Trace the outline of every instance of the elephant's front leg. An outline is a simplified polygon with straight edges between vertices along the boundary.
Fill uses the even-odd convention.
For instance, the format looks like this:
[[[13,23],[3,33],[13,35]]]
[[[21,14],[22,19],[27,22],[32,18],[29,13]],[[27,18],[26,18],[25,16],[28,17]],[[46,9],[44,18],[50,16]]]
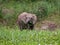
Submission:
[[[30,28],[32,31],[34,27],[34,25],[31,25]]]

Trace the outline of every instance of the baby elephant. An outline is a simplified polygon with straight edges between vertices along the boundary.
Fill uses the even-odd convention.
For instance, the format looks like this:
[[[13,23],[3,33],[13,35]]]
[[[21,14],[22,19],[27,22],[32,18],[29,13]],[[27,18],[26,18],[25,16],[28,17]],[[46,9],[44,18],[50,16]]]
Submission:
[[[18,23],[20,30],[25,29],[31,29],[32,30],[33,29],[35,24],[37,20],[37,18],[35,14],[27,13],[28,12],[25,12],[21,13],[18,17],[17,23]]]

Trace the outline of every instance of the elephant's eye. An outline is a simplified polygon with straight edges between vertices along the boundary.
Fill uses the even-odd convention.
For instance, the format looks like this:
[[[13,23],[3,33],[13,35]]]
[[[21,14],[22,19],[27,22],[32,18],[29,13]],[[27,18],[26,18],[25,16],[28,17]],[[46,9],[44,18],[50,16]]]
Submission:
[[[30,19],[33,20],[33,18]]]
[[[32,19],[29,17],[27,17],[27,19]]]

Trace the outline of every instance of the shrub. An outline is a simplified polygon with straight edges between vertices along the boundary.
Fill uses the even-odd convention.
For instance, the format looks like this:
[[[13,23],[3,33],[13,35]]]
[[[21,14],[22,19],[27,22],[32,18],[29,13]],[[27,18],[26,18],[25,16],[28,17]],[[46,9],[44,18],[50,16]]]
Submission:
[[[3,16],[3,14],[0,12],[1,15],[0,15],[0,17],[3,17],[5,20],[7,20],[7,21],[9,25],[14,24],[16,21],[19,14],[23,12],[35,13],[37,16],[38,17],[38,21],[41,21],[47,18],[46,17],[48,17],[49,14],[51,14],[52,12],[55,12],[56,10],[58,10],[58,7],[59,5],[57,6],[54,5],[54,3],[53,4],[52,3],[51,4],[49,0],[10,0],[10,1],[9,0],[6,0],[4,1],[4,0],[0,0],[0,3],[1,1],[4,2],[2,3],[3,5],[2,9],[5,7],[6,7],[6,9],[12,9],[14,13],[15,14],[9,13],[9,11],[7,12],[8,14],[6,14],[6,15],[4,14],[5,16]],[[8,3],[8,1],[10,2]],[[29,1],[31,2],[29,3]],[[24,2],[23,4],[22,2]],[[3,3],[5,3],[4,5]],[[54,1],[53,1],[54,2]],[[7,2],[7,3],[6,3]],[[0,10],[1,11],[1,10]],[[11,12],[11,11],[10,12]]]

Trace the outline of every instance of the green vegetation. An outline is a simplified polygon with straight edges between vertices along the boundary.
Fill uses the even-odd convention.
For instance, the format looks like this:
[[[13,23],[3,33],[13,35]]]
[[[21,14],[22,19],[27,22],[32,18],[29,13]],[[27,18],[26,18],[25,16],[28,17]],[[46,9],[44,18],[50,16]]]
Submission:
[[[59,30],[55,31],[41,30],[36,31],[38,30],[34,30],[30,31],[32,30],[29,31],[25,30],[21,31],[16,27],[15,29],[7,27],[3,26],[5,27],[1,27],[0,30],[0,45],[40,45],[38,44],[43,45],[60,45],[60,31]]]
[[[47,18],[51,15],[53,15],[54,14],[55,17],[55,13],[56,15],[59,15],[59,13],[58,12],[60,12],[60,6],[59,5],[60,5],[59,1],[60,2],[60,0],[0,0],[0,17],[1,17],[1,19],[5,20],[6,23],[7,23],[7,25],[14,25],[16,22],[17,21],[17,18],[19,14],[23,12],[30,12],[30,13],[35,13],[37,16],[38,17],[38,21],[41,21]],[[57,13],[57,14],[56,13]],[[59,21],[58,22],[59,22]]]
[[[42,21],[46,20],[44,19],[56,22],[59,26],[60,24],[60,12],[59,14],[60,10],[60,0],[0,0],[0,45],[60,45],[60,30],[59,29],[55,31],[43,30],[37,30],[39,31],[35,30],[29,31],[31,30],[27,31],[27,30],[20,31],[16,25],[18,15],[23,12],[26,12],[35,13],[38,18],[38,22],[39,20],[40,22],[39,21],[37,25],[39,25],[41,21]]]

